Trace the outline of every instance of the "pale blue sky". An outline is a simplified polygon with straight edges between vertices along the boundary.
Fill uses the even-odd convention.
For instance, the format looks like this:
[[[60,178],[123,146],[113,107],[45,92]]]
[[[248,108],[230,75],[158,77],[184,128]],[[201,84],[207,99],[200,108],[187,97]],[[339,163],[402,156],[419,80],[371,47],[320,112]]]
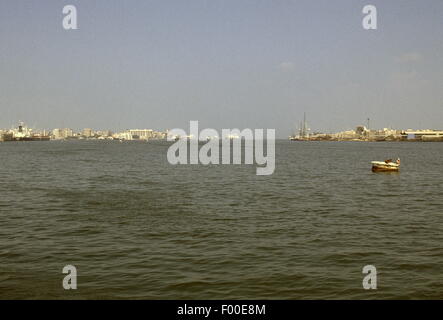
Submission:
[[[276,128],[278,137],[287,137],[306,111],[311,129],[325,131],[345,130],[366,123],[366,118],[371,117],[371,127],[418,128],[443,128],[443,0],[416,1],[404,0],[380,1],[344,0],[340,1],[300,0],[204,0],[159,1],[75,0],[55,1],[5,0],[0,2],[0,127],[10,127],[20,119],[37,128],[70,127],[77,130],[86,127],[117,130],[129,128],[188,128],[190,120],[200,120],[200,127],[227,128]],[[77,7],[79,30],[65,31],[62,27],[62,7],[70,3]],[[361,22],[363,18],[362,7],[367,4],[377,5],[378,13],[378,30],[363,30]]]

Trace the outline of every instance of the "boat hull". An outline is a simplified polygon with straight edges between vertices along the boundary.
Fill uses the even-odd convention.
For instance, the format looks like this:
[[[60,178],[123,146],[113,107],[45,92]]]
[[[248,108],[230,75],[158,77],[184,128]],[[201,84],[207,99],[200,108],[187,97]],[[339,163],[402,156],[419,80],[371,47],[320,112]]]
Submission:
[[[48,136],[34,136],[32,137],[24,137],[16,138],[12,139],[15,141],[49,141],[50,139],[50,137]]]
[[[373,166],[372,169],[373,172],[399,172],[399,168],[393,168],[381,167]]]
[[[398,172],[400,168],[400,165],[395,163],[387,163],[383,162],[373,161],[372,164],[372,171],[375,172]]]

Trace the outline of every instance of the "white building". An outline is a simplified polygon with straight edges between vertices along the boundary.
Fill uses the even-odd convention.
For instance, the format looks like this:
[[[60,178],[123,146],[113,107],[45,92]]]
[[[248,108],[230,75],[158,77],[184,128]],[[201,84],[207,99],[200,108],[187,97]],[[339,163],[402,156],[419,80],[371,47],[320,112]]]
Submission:
[[[53,139],[59,140],[60,139],[64,139],[75,136],[73,130],[68,128],[60,129],[56,128],[58,129],[53,129],[52,133],[53,137]]]
[[[94,135],[93,130],[89,128],[84,128],[86,129],[83,129],[82,135],[87,138],[89,138],[93,136]]]

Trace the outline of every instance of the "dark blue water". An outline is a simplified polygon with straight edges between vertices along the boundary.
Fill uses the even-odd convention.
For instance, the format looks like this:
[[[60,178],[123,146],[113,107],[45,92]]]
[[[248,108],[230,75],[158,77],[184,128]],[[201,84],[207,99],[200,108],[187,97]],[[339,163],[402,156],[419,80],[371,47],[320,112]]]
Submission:
[[[174,299],[356,299],[443,298],[443,143],[276,142],[276,170],[272,176],[256,176],[254,166],[244,165],[170,165],[165,158],[169,142],[132,143],[79,141],[73,142],[0,143],[0,299],[70,299],[75,298]],[[402,168],[399,174],[377,174],[371,172],[370,161],[398,157],[402,158]],[[62,268],[70,263],[78,269],[78,290],[65,291],[62,286]],[[362,267],[369,264],[375,265],[378,272],[378,289],[370,291],[362,289]]]

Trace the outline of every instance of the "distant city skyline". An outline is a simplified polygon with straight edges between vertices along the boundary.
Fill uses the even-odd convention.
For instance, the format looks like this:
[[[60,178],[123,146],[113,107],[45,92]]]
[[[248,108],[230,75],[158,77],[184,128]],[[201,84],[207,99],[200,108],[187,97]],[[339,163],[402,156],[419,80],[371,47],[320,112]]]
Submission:
[[[134,128],[126,127],[122,129],[104,128],[84,127],[60,126],[50,127],[28,126],[28,124],[20,120],[17,124],[6,127],[0,127],[0,131],[9,131],[17,128],[21,125],[25,126],[32,130],[42,131],[63,130],[68,129],[75,133],[81,133],[87,130],[93,133],[102,132],[114,132],[133,130],[152,130],[156,131],[158,130],[163,131],[175,129],[176,128],[155,128],[147,126],[142,126]],[[372,130],[382,130],[386,129],[393,130],[402,131],[413,130],[411,131],[419,130],[429,130],[442,131],[441,128],[420,128],[416,127],[412,128],[408,127],[390,127],[392,126],[372,127],[374,126],[369,127],[363,123],[356,123],[353,127],[347,128],[343,128],[336,131],[329,131],[318,129],[311,129],[307,122],[306,124],[307,126],[305,130],[310,133],[335,133],[349,130],[353,130],[357,127],[363,127]],[[299,123],[297,127],[296,125],[291,132],[288,132],[288,135],[292,135],[300,133],[302,123]],[[229,128],[232,129],[238,129],[242,130],[247,128]],[[284,138],[288,138],[285,135]]]
[[[443,55],[443,42],[438,35],[443,28],[443,1],[432,0],[424,3],[417,1],[325,1],[263,1],[135,1],[99,0],[95,1],[73,0],[66,3],[50,0],[42,2],[7,1],[0,3],[0,38],[2,42],[0,53],[0,88],[0,128],[9,128],[20,120],[29,126],[41,129],[62,128],[122,131],[131,128],[151,128],[161,130],[187,127],[190,120],[198,120],[203,128],[276,128],[277,138],[285,138],[296,130],[306,111],[308,124],[313,131],[336,132],[364,125],[369,117],[373,128],[420,129],[443,129]],[[78,30],[65,31],[62,27],[62,9],[65,4],[75,5],[78,11]],[[376,5],[378,14],[378,30],[364,30],[361,24],[363,17],[362,8],[368,4]]]

